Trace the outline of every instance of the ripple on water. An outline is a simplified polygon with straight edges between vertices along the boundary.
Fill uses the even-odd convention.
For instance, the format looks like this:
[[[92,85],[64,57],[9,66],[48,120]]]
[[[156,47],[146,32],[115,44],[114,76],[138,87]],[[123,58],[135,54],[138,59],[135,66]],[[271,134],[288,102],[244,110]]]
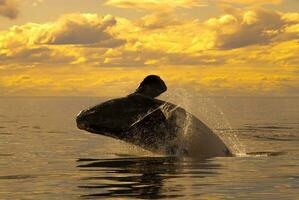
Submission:
[[[244,126],[240,128],[230,129],[216,129],[218,130],[225,134],[238,133],[239,135],[243,135],[250,138],[255,139],[267,141],[277,141],[286,142],[299,141],[298,133],[298,129],[294,126],[289,126],[289,124],[277,125],[279,124],[245,124]]]
[[[5,135],[3,136],[12,135],[12,133],[4,132],[0,132],[0,135]]]
[[[242,132],[249,133],[257,132],[259,133],[264,132],[268,133],[282,131],[293,130],[293,128],[289,127],[290,128],[285,127],[275,128],[256,127],[254,128],[252,127],[248,127],[244,128],[230,129],[215,129],[218,131],[231,132],[244,133]]]
[[[292,127],[286,126],[270,125],[264,125],[252,124],[248,124],[244,126],[246,128],[252,130],[252,129],[263,130],[289,130],[294,128]]]
[[[253,137],[264,140],[282,141],[287,141],[285,142],[294,141],[299,141],[299,138],[295,137],[297,136],[287,135],[289,136],[273,135],[268,136],[266,135],[253,135]]]
[[[0,154],[0,157],[8,157],[13,156],[13,154]]]
[[[21,126],[19,126],[18,129],[20,130],[29,128],[29,126],[25,125]]]
[[[56,134],[54,133],[59,134],[63,134],[68,133],[66,131],[52,130],[48,131],[47,132],[47,133],[51,133]]]
[[[216,170],[222,166],[218,164],[214,164],[207,160],[194,161],[190,162],[176,157],[147,157],[129,158],[108,159],[103,159],[83,158],[77,160],[79,170],[89,174],[85,177],[81,178],[81,183],[78,187],[88,194],[82,196],[82,198],[104,197],[125,198],[131,197],[135,198],[144,199],[173,198],[185,196],[180,193],[183,187],[182,183],[176,182],[173,186],[168,186],[165,191],[164,185],[167,180],[178,178],[186,176],[186,174],[195,176],[202,178],[209,176],[213,176],[217,174]]]
[[[19,122],[16,120],[4,120],[6,121],[2,121],[2,122],[11,124],[15,124]]]
[[[243,154],[238,154],[234,156],[239,157],[265,157],[280,156],[287,154],[287,152],[277,151],[279,152],[269,151],[263,151],[261,152],[247,152]]]
[[[39,126],[32,126],[33,129],[38,129],[38,130],[42,128]]]
[[[0,176],[0,180],[12,180],[27,179],[32,179],[37,177],[33,175],[9,175],[7,176]]]

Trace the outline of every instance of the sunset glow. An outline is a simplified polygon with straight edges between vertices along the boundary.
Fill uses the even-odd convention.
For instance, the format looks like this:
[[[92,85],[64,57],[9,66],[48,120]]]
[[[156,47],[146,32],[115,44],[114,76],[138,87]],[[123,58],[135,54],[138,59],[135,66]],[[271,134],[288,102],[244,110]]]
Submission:
[[[115,96],[124,95],[134,90],[146,74],[159,74],[170,87],[186,87],[206,95],[293,96],[299,96],[299,5],[298,0],[177,0],[173,1],[165,0],[68,0],[64,1],[52,0],[0,0],[0,96]]]

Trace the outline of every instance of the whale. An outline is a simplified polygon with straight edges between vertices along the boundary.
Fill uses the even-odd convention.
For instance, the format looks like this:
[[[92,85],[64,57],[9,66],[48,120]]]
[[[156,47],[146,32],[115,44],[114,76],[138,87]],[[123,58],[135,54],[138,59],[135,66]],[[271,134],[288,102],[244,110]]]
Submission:
[[[82,130],[92,133],[110,137],[135,145],[139,146],[146,150],[156,153],[171,155],[180,155],[203,158],[230,156],[232,155],[231,151],[223,141],[205,124],[192,114],[181,107],[172,103],[158,99],[157,97],[168,89],[164,81],[158,75],[149,75],[143,80],[135,91],[127,96],[110,100],[80,111],[76,118],[77,127]]]

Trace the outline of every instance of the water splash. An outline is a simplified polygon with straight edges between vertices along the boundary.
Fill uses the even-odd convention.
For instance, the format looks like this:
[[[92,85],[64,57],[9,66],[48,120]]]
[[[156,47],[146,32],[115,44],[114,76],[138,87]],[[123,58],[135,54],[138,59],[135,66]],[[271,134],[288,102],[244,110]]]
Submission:
[[[226,126],[229,131],[229,134],[226,134],[223,139],[224,139],[227,144],[230,148],[233,154],[237,156],[241,156],[246,155],[246,149],[244,145],[242,144],[237,135],[236,132],[230,131],[233,130],[233,129],[230,123],[226,117],[223,111],[212,99],[208,98],[207,97],[208,103],[209,101],[214,108],[219,114],[221,116],[221,120],[223,124],[220,125],[225,126]],[[222,134],[226,131],[221,130],[220,131]],[[219,122],[218,123],[219,125]]]
[[[221,108],[209,97],[196,96],[196,103],[195,101],[195,96],[191,96],[187,90],[182,87],[175,89],[172,93],[168,93],[165,97],[167,99],[171,102],[173,102],[179,106],[184,108],[188,111],[194,114],[198,111],[204,117],[202,118],[208,119],[214,123],[216,122],[218,127],[226,127],[225,130],[232,130],[232,127]],[[233,154],[237,156],[243,156],[247,155],[245,146],[241,142],[238,137],[236,133],[232,131],[229,131],[229,134],[224,134],[224,130],[216,131],[215,128],[213,130],[218,136],[222,138],[229,147]],[[184,122],[184,126],[182,136],[186,138],[191,131],[190,129],[192,121],[191,120],[191,115],[187,114]],[[200,106],[196,105],[198,104],[203,104]],[[185,144],[180,144],[183,146]],[[211,113],[215,113],[214,115]]]
[[[178,109],[179,108],[185,108],[186,110],[190,110],[191,103],[191,97],[187,91],[183,88],[177,88],[172,92],[174,93],[167,93],[166,98],[170,99],[170,102],[174,102],[171,100],[176,100],[175,104],[177,105],[173,108],[170,108],[168,104],[165,104],[161,110],[162,110],[164,114],[167,118],[172,115],[172,113]],[[189,135],[192,131],[191,132],[192,124],[192,116],[190,113],[186,113],[185,119],[183,119],[183,124],[182,121],[177,121],[177,124],[182,124],[182,130],[179,134],[179,136],[177,140],[176,141],[177,149],[175,154],[178,155],[184,155],[186,154],[187,144],[189,141],[188,139]],[[182,119],[178,119],[176,120],[180,120]]]
[[[135,121],[135,122],[130,125],[130,127],[132,127],[144,119],[151,114],[160,109],[160,107],[157,108],[152,110],[150,110],[144,115],[139,116]]]

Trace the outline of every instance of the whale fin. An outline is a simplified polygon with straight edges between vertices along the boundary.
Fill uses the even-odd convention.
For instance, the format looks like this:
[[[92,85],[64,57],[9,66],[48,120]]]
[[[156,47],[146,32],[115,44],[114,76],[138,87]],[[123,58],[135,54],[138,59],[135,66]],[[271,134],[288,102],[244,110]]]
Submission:
[[[134,93],[135,94],[139,94],[152,98],[154,98],[158,96],[167,90],[166,84],[164,82],[159,76],[155,75],[149,75],[141,82],[139,86]]]

